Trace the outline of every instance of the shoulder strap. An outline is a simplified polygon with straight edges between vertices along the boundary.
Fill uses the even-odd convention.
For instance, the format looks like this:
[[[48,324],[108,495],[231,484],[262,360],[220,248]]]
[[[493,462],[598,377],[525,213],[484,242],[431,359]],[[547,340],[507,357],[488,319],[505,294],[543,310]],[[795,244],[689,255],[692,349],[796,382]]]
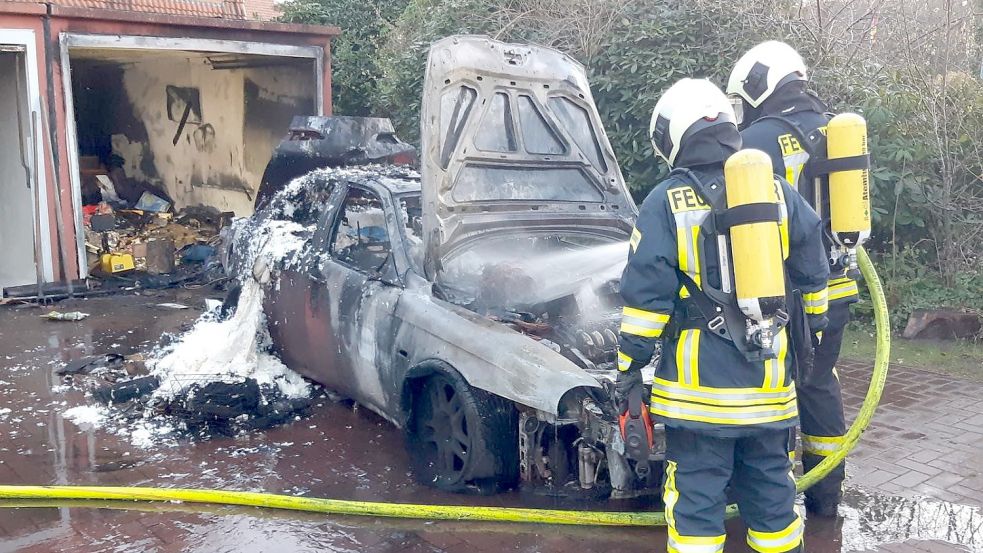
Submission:
[[[766,115],[756,121],[769,120],[778,121],[786,127],[794,132],[800,143],[809,155],[811,160],[826,159],[826,150],[825,146],[826,136],[817,130],[808,132],[794,121],[786,117],[775,115]]]

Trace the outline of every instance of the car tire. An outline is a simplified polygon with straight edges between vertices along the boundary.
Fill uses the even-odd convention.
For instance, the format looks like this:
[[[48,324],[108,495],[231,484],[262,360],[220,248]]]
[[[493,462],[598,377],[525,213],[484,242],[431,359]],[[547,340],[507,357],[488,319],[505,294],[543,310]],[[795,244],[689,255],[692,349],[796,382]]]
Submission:
[[[456,372],[451,369],[439,368],[415,383],[410,420],[407,429],[407,448],[415,477],[419,482],[445,491],[490,494],[514,486],[518,479],[518,444],[517,411],[512,403],[498,396],[472,387]]]

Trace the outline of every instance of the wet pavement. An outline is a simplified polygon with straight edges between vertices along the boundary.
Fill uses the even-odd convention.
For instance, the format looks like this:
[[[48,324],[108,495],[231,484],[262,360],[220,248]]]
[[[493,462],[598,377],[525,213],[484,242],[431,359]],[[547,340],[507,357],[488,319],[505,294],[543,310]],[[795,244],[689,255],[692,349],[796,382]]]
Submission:
[[[400,433],[371,412],[348,403],[324,400],[312,414],[283,427],[245,435],[198,440],[166,438],[149,448],[136,447],[119,429],[80,427],[59,415],[70,407],[91,402],[78,390],[65,387],[54,371],[71,359],[114,351],[126,354],[148,351],[164,332],[172,332],[196,319],[205,297],[221,297],[219,292],[178,290],[149,295],[61,302],[58,311],[81,310],[93,315],[82,323],[41,321],[38,307],[0,307],[0,484],[144,485],[233,489],[348,499],[442,504],[524,505],[574,509],[586,506],[514,493],[487,498],[445,494],[416,485],[409,474]],[[177,504],[126,504],[127,510],[58,506],[0,509],[0,552],[261,551],[458,552],[665,551],[663,529],[614,529],[388,520]],[[872,427],[850,459],[848,488],[839,519],[806,521],[808,552],[873,551],[901,553],[983,551],[983,385],[896,367]],[[870,363],[843,362],[839,371],[854,413],[867,386]],[[746,551],[740,522],[731,523],[727,551]],[[197,308],[179,311],[155,305],[173,301]],[[612,504],[607,507],[622,510],[632,505]]]

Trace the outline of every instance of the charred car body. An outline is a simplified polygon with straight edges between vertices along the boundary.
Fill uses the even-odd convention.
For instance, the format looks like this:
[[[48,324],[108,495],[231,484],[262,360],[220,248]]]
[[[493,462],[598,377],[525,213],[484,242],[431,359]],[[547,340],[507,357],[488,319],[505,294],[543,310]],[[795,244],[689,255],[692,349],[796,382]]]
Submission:
[[[434,43],[429,56],[422,112],[422,177],[407,168],[377,166],[319,171],[306,176],[307,184],[288,187],[291,195],[306,187],[316,191],[316,209],[304,211],[313,229],[300,256],[274,271],[265,309],[275,347],[287,366],[370,408],[404,429],[415,475],[421,480],[446,490],[492,490],[518,483],[547,489],[586,490],[619,498],[658,490],[664,449],[661,431],[649,459],[627,460],[610,392],[615,374],[620,302],[617,288],[636,211],[600,122],[582,66],[559,52],[541,47],[507,44],[482,37],[458,36]],[[292,203],[275,199],[254,218],[301,217]]]

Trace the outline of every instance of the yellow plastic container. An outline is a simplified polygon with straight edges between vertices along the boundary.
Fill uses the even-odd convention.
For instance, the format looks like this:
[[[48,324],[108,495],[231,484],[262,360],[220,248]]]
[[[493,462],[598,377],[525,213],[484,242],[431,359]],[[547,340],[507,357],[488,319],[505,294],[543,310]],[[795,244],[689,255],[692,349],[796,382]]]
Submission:
[[[135,269],[134,259],[131,254],[117,254],[102,254],[100,261],[100,267],[103,272],[108,273],[119,273]]]

